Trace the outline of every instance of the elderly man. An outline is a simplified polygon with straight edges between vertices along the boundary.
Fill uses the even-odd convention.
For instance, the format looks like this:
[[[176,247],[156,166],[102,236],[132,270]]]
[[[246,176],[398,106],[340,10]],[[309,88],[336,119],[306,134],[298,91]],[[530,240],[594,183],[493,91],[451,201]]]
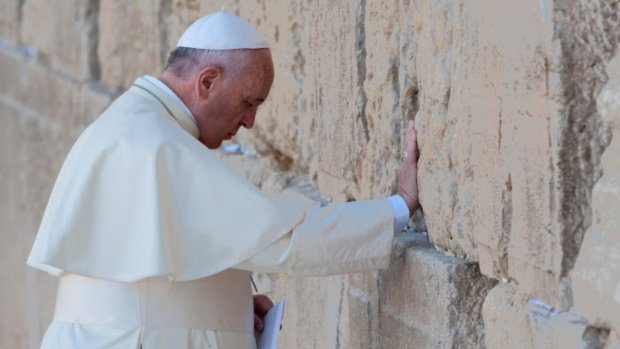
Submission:
[[[416,174],[416,138],[412,122],[406,133],[404,163],[401,172],[398,194],[387,199],[360,201],[319,207],[264,194],[227,167],[210,151],[235,135],[240,127],[252,128],[258,107],[268,96],[275,74],[268,46],[262,36],[243,19],[221,11],[198,20],[182,35],[159,80],[149,76],[140,78],[82,133],[66,158],[52,193],[27,264],[60,277],[55,314],[41,348],[83,349],[114,348],[122,349],[205,348],[255,348],[254,327],[260,328],[260,320],[255,322],[255,310],[261,316],[271,304],[265,297],[252,298],[249,271],[284,272],[299,275],[321,275],[380,269],[387,267],[394,232],[401,229],[418,206]]]

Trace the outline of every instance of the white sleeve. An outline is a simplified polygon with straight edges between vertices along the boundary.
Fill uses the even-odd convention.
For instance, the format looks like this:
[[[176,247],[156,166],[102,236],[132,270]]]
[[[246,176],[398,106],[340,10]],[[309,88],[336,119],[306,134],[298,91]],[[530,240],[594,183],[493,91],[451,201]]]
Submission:
[[[383,269],[388,267],[394,233],[394,211],[389,201],[385,199],[378,200],[365,200],[339,204],[332,204],[324,207],[308,206],[303,221],[291,231],[261,251],[234,267],[238,269],[272,273],[290,273],[296,275],[329,275]]]
[[[390,203],[392,207],[394,215],[394,233],[398,233],[408,224],[410,216],[410,212],[408,207],[403,197],[399,195],[393,195],[387,199]]]

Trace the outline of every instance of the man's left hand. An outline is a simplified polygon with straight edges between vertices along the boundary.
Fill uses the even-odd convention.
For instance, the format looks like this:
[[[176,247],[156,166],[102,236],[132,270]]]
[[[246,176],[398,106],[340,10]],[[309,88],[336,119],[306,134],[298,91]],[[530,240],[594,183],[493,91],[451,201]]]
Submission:
[[[264,328],[264,323],[262,319],[265,315],[274,305],[272,301],[265,295],[260,294],[253,296],[254,310],[254,325],[255,331],[261,333]]]

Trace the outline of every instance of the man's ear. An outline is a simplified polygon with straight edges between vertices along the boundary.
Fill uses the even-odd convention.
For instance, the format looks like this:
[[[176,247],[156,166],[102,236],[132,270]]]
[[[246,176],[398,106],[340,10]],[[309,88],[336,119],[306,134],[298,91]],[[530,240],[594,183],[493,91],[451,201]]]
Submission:
[[[198,72],[198,77],[195,83],[195,88],[199,97],[202,99],[206,99],[216,84],[219,84],[221,77],[221,69],[216,66],[207,66]]]

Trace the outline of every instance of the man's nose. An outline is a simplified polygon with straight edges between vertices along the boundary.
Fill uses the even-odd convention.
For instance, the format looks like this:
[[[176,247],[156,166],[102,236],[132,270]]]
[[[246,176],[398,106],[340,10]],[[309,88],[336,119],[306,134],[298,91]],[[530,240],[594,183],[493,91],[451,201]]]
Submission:
[[[250,129],[253,127],[255,119],[256,111],[254,111],[245,115],[242,120],[241,123],[246,129]]]

